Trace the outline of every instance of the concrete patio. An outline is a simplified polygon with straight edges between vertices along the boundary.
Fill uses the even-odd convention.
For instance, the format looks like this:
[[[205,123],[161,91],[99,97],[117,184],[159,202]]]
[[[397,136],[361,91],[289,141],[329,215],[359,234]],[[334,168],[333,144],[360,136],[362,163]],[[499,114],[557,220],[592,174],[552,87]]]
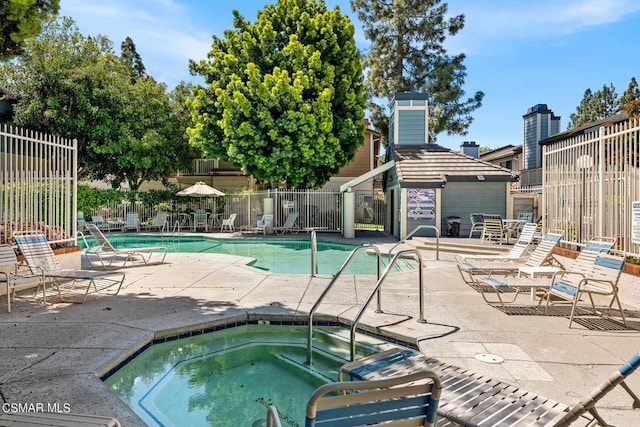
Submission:
[[[0,393],[5,403],[36,403],[68,405],[71,412],[115,417],[125,426],[144,425],[134,413],[104,386],[99,377],[155,338],[229,322],[230,320],[303,318],[330,280],[329,276],[277,275],[247,266],[248,259],[234,256],[198,254],[168,254],[166,264],[127,268],[125,284],[118,296],[91,296],[85,304],[56,304],[45,306],[33,301],[16,300],[11,313],[0,312]],[[382,315],[369,309],[361,322],[365,327],[414,340],[425,355],[490,376],[570,405],[579,401],[640,349],[640,279],[625,274],[619,282],[629,330],[613,321],[595,317],[582,317],[570,330],[566,311],[554,311],[549,317],[532,311],[529,295],[521,295],[517,303],[505,311],[486,304],[478,293],[462,281],[450,253],[441,253],[438,261],[433,251],[423,251],[426,284],[426,324],[418,323],[418,281],[416,272],[393,273],[383,287]],[[325,319],[339,319],[349,323],[375,281],[373,276],[344,276],[317,312]],[[640,425],[640,410],[631,410],[631,398],[618,387],[600,402],[599,409],[606,420],[619,427]],[[349,243],[392,243],[388,236],[373,234]],[[497,355],[505,360],[501,363],[486,363],[475,358],[479,354]],[[633,390],[640,394],[640,374],[636,373],[627,381]]]

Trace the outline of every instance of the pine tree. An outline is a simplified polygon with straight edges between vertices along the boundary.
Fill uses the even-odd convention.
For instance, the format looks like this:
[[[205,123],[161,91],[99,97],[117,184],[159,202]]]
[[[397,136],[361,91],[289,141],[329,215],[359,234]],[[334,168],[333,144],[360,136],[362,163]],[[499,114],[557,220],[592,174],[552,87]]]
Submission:
[[[365,37],[371,41],[371,46],[366,56],[364,65],[367,71],[367,88],[373,97],[383,97],[390,100],[396,92],[414,91],[427,93],[430,113],[429,131],[430,141],[435,141],[438,133],[465,135],[473,119],[471,113],[481,106],[484,95],[480,90],[466,100],[463,86],[467,72],[464,64],[465,54],[449,55],[443,45],[447,37],[454,36],[464,27],[464,14],[447,18],[448,5],[438,0],[352,0],[351,5],[363,24]],[[383,108],[378,105],[371,105],[372,120],[377,130],[386,135],[388,120]]]
[[[571,113],[568,125],[568,129],[570,129],[601,120],[614,115],[620,113],[620,100],[613,84],[608,85],[604,85],[602,89],[594,93],[589,88],[585,90],[582,100],[575,113]]]
[[[134,82],[140,78],[147,75],[145,67],[133,41],[128,35],[121,44],[121,61],[130,69],[132,82]]]

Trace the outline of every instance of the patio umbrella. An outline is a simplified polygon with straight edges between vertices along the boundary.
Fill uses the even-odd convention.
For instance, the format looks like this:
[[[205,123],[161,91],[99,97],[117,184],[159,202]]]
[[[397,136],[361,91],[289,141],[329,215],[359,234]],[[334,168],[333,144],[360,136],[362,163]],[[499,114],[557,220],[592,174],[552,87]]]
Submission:
[[[204,197],[213,197],[224,196],[224,193],[212,187],[201,181],[176,193],[179,196]]]

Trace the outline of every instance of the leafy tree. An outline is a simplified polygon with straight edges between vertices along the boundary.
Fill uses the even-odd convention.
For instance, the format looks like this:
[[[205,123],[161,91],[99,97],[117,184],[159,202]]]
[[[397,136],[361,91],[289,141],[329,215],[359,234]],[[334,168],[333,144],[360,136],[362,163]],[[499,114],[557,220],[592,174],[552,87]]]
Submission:
[[[352,159],[358,146],[363,143],[363,123],[365,101],[360,55],[355,45],[353,24],[338,8],[329,11],[322,0],[278,0],[277,4],[267,6],[259,12],[255,23],[250,23],[234,10],[234,29],[225,31],[224,39],[215,37],[207,60],[190,64],[192,73],[204,76],[208,86],[197,88],[190,106],[195,125],[189,130],[192,143],[203,148],[209,156],[230,160],[245,172],[254,176],[258,182],[284,183],[292,187],[312,187],[321,185]]]
[[[462,88],[466,77],[465,54],[449,55],[443,45],[446,38],[457,34],[464,26],[464,14],[447,18],[448,5],[440,0],[351,0],[351,6],[363,23],[365,36],[372,42],[364,62],[367,72],[367,88],[372,96],[391,99],[396,92],[416,91],[427,92],[430,112],[429,135],[431,141],[435,141],[438,133],[465,135],[473,119],[471,113],[481,106],[484,94],[478,90],[471,98],[464,99],[465,93]],[[382,106],[373,104],[371,118],[376,128],[385,136],[388,132],[388,118]]]
[[[58,13],[59,7],[59,0],[3,0],[0,4],[0,59],[6,59],[21,53],[23,44],[26,39],[35,36],[41,31],[42,23],[53,17]]]
[[[142,77],[147,76],[145,67],[133,41],[128,35],[121,44],[121,60],[129,69],[131,73],[131,77],[133,82]]]
[[[588,87],[584,93],[583,98],[575,113],[570,114],[570,121],[567,128],[569,129],[574,128],[606,118],[619,113],[621,111],[619,98],[613,84],[608,85],[604,85],[602,89],[594,93]]]
[[[0,85],[20,95],[14,107],[14,121],[17,125],[40,130],[64,137],[78,139],[78,160],[81,176],[90,176],[101,179],[106,176],[117,159],[96,153],[96,149],[118,138],[121,131],[121,123],[127,119],[123,114],[124,98],[129,86],[128,71],[111,49],[111,42],[105,36],[87,37],[81,35],[72,19],[64,17],[57,21],[48,23],[39,37],[26,41],[24,53],[15,61],[0,65]]]
[[[104,180],[116,187],[128,178],[131,189],[137,189],[146,180],[163,178],[190,163],[193,150],[188,146],[184,116],[179,117],[164,85],[159,85],[151,77],[142,77],[132,83],[130,70],[113,51],[112,44],[105,36],[87,37],[80,34],[72,19],[63,18],[47,25],[40,36],[26,41],[24,54],[15,61],[0,65],[0,87],[5,87],[21,96],[14,106],[14,122],[18,125],[77,140],[80,176]]]
[[[632,117],[640,115],[640,89],[637,82],[636,78],[632,77],[630,82],[627,88],[623,94],[620,99],[620,105],[621,109],[625,111],[628,115]]]

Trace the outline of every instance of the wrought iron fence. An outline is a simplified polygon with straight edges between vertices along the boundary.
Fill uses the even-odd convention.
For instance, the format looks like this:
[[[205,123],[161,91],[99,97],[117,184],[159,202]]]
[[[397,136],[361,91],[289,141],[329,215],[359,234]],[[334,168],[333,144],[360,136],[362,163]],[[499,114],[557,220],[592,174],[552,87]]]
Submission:
[[[23,231],[40,230],[46,235],[48,240],[56,244],[64,245],[75,240],[76,228],[76,200],[77,160],[76,141],[11,126],[0,125],[0,243],[8,243],[14,233]]]

